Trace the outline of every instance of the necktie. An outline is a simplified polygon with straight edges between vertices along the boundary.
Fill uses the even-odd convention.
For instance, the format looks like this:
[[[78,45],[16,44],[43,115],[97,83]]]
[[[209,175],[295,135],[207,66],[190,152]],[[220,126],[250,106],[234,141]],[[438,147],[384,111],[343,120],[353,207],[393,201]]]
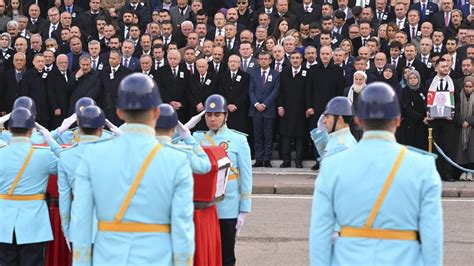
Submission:
[[[232,49],[231,45],[231,41],[229,39],[227,43],[227,47],[230,51]]]
[[[233,71],[231,74],[231,79],[234,80],[235,78],[235,74]]]
[[[176,73],[177,75],[176,70],[175,68],[174,68],[172,68],[172,72],[174,77],[176,78]]]
[[[280,71],[280,67],[281,63],[276,63],[275,66],[275,71],[276,69],[279,73]]]
[[[444,88],[443,79],[440,79],[440,89],[441,91],[445,89]]]
[[[67,74],[66,72],[62,72],[62,76],[63,75],[66,82],[68,81]]]
[[[189,70],[191,74],[194,74],[193,69],[193,65],[188,65]]]
[[[124,66],[128,68],[128,60],[130,59],[126,58],[124,60]]]
[[[393,59],[392,61],[392,65],[396,65],[396,60]]]
[[[412,65],[413,64],[409,63],[407,65],[410,69]]]
[[[378,14],[378,18],[379,24],[382,20],[382,15],[383,13],[379,11]]]
[[[218,29],[218,35],[222,35],[222,29]]]
[[[426,66],[427,62],[427,57],[423,57],[423,62]]]
[[[112,68],[112,74],[115,74],[116,70],[115,68]]]
[[[449,24],[449,12],[445,12],[444,23],[445,21],[445,23],[446,28]]]
[[[438,108],[438,112],[439,116],[441,116],[442,118],[443,114],[443,108],[439,107]]]
[[[298,73],[299,72],[295,70],[293,74],[293,77],[295,77]]]
[[[203,85],[204,81],[204,76],[202,76],[201,75],[200,84]]]
[[[216,73],[219,72],[219,64],[215,64],[215,71]]]
[[[182,9],[180,9],[181,16],[184,16],[184,10]]]
[[[412,39],[416,38],[416,32],[415,27],[412,27]]]
[[[165,37],[165,45],[168,45],[169,39],[168,37]]]
[[[16,75],[16,79],[17,83],[21,80],[21,72],[15,71]]]
[[[125,39],[129,39],[129,28],[127,27],[125,28],[126,36],[125,34]]]
[[[266,71],[262,71],[261,79],[262,87],[264,87],[266,83]]]
[[[72,13],[72,8],[71,7],[67,7],[67,11],[70,13]]]
[[[367,40],[366,39],[362,39],[363,43],[363,46],[367,46],[366,45]]]
[[[155,69],[156,71],[159,67],[159,63],[156,59],[155,61]]]
[[[305,12],[308,13],[310,13],[308,11],[308,7],[309,6],[305,5]]]
[[[270,9],[266,9],[266,13],[268,14],[272,14],[271,13]]]
[[[97,61],[96,60],[92,60],[93,62],[92,67],[95,71],[97,66]]]
[[[422,21],[425,20],[426,8],[426,4],[421,4],[421,17]]]
[[[55,31],[56,29],[56,25],[52,25],[52,30],[50,31]]]
[[[243,64],[243,70],[246,71],[247,71],[248,65],[247,59],[244,59]]]

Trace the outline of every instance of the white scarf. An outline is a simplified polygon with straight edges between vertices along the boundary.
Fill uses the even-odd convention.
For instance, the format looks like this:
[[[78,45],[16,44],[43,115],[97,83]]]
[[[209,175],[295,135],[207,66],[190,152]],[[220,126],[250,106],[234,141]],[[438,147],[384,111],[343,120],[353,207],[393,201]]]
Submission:
[[[354,102],[354,93],[355,93],[359,94],[363,88],[364,88],[366,84],[364,84],[360,86],[354,85],[352,85],[349,90],[348,95],[347,97],[352,101],[350,102]]]
[[[438,75],[436,75],[433,79],[432,83],[430,84],[429,91],[448,91],[451,93],[449,94],[454,94],[454,91],[455,89],[453,81],[449,75],[445,76],[443,80],[444,80],[444,88],[440,88],[440,79]]]

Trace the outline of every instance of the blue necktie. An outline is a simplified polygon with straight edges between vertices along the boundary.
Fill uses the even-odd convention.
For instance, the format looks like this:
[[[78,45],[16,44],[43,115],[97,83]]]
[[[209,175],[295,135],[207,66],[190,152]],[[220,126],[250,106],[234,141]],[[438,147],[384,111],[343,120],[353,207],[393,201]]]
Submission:
[[[422,21],[424,21],[426,16],[425,13],[426,15],[426,4],[421,4],[421,17]]]

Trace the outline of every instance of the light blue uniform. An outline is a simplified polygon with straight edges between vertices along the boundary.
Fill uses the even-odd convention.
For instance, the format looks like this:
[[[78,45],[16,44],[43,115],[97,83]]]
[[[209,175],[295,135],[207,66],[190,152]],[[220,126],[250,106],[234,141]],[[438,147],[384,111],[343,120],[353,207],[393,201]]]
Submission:
[[[443,233],[440,178],[435,165],[435,158],[413,148],[407,150],[388,192],[373,223],[372,229],[401,230],[418,231],[421,241],[376,239],[348,237],[339,236],[333,247],[331,237],[335,223],[345,226],[362,227],[368,218],[402,146],[396,142],[393,134],[387,131],[370,131],[364,133],[362,140],[352,148],[325,159],[319,176],[316,181],[313,202],[310,235],[310,255],[311,265],[425,265],[434,266],[443,264]]]
[[[319,155],[320,153],[322,160],[326,157],[330,156],[354,146],[357,142],[351,133],[349,127],[335,131],[329,134],[327,131],[318,131],[317,128],[313,129],[310,133],[313,141],[316,147]]]
[[[88,144],[76,171],[74,192],[75,198],[72,204],[71,226],[76,232],[72,233],[73,250],[73,265],[134,265],[181,265],[192,264],[195,247],[193,215],[193,178],[187,155],[171,145],[163,145],[149,165],[133,198],[122,219],[123,223],[167,224],[171,225],[171,233],[126,233],[98,231],[94,244],[93,261],[91,260],[92,226],[93,209],[95,205],[98,220],[108,222],[113,221],[146,157],[157,144],[154,128],[140,124],[128,124],[121,128],[123,135],[112,139]]]
[[[0,140],[0,148],[2,148],[8,145],[7,144],[7,143],[2,140]]]
[[[63,229],[64,236],[71,240],[70,232],[74,232],[74,230],[70,230],[71,206],[73,198],[72,192],[74,188],[74,176],[76,169],[84,151],[85,147],[88,143],[100,140],[100,137],[89,135],[85,135],[81,137],[81,142],[74,145],[68,148],[64,149],[60,152],[60,158],[58,166],[58,177],[59,205],[62,229]],[[94,240],[97,229],[97,220],[94,214],[93,225],[93,233],[92,237]]]
[[[0,242],[11,244],[14,230],[16,237],[17,244],[25,244],[49,241],[53,239],[47,203],[43,200],[36,200],[24,201],[0,199]],[[56,174],[58,160],[48,147],[35,147],[30,160],[12,195],[27,195],[44,194],[46,191],[49,174]],[[4,195],[7,194],[22,166],[32,145],[31,139],[26,137],[13,137],[8,145],[0,150],[0,194]]]
[[[33,128],[32,136],[31,137],[31,141],[33,145],[38,145],[45,144],[45,142],[42,135],[35,129],[37,128]],[[11,140],[13,136],[12,136],[11,132],[7,130],[3,130],[1,134],[0,132],[0,140],[2,140],[6,143],[10,143]]]
[[[173,144],[171,137],[165,136],[156,136],[157,140],[162,144],[167,145],[171,145],[178,149],[180,149],[187,154],[190,164],[193,173],[202,174],[208,173],[211,169],[211,165],[209,159],[209,158],[205,152],[196,140],[191,136],[185,139],[184,142],[186,144]]]
[[[61,134],[58,133],[56,129],[51,132],[52,137],[60,144],[62,145],[67,144],[72,144],[77,143],[79,139],[80,140],[82,136],[78,128],[74,128],[64,132]],[[113,133],[104,129],[102,133],[101,139],[103,140],[115,137]]]
[[[213,144],[206,139],[205,134],[209,135],[215,145],[225,146],[229,147],[226,150],[230,160],[232,161],[232,167],[236,168],[239,176],[238,179],[229,180],[225,192],[224,200],[217,203],[218,215],[219,219],[233,219],[237,218],[240,212],[248,213],[251,212],[252,173],[251,168],[251,164],[250,149],[245,135],[237,131],[229,129],[224,125],[215,135],[212,131],[204,132],[196,132],[192,134],[198,142],[204,146],[213,146]],[[231,174],[234,174],[231,170]]]

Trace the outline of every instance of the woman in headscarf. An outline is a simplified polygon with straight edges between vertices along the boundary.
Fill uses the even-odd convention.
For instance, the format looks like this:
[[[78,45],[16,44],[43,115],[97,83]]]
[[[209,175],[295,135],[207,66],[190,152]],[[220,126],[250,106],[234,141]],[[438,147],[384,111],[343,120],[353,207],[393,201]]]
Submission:
[[[402,96],[400,84],[397,78],[397,74],[395,65],[390,64],[386,64],[383,69],[382,74],[378,80],[389,85],[393,88],[399,100],[400,104],[400,110],[402,111],[403,105],[402,107],[401,100],[400,100]],[[395,134],[396,138],[399,143],[403,143],[403,137],[402,128],[399,127]]]
[[[457,163],[470,169],[474,169],[474,131],[471,129],[474,124],[474,97],[473,93],[474,87],[474,77],[470,76],[464,78],[464,85],[459,97],[459,111],[455,118],[456,124],[460,129],[459,143],[457,151]],[[459,180],[473,180],[473,176],[472,173],[462,173]]]
[[[353,76],[353,82],[352,86],[346,87],[344,91],[344,96],[348,97],[352,102],[352,107],[353,105],[354,110],[357,110],[357,103],[359,94],[366,85],[367,76],[365,72],[361,71],[356,71]],[[363,132],[361,128],[353,121],[350,124],[350,128],[351,132],[356,139],[357,141],[361,139]]]
[[[402,98],[401,100],[404,112],[403,113],[404,118],[401,125],[403,129],[404,137],[403,136],[404,144],[426,150],[427,146],[427,127],[428,121],[426,109],[426,99],[422,89],[420,89],[421,85],[421,80],[419,72],[413,69],[407,75],[407,85],[402,90]]]

